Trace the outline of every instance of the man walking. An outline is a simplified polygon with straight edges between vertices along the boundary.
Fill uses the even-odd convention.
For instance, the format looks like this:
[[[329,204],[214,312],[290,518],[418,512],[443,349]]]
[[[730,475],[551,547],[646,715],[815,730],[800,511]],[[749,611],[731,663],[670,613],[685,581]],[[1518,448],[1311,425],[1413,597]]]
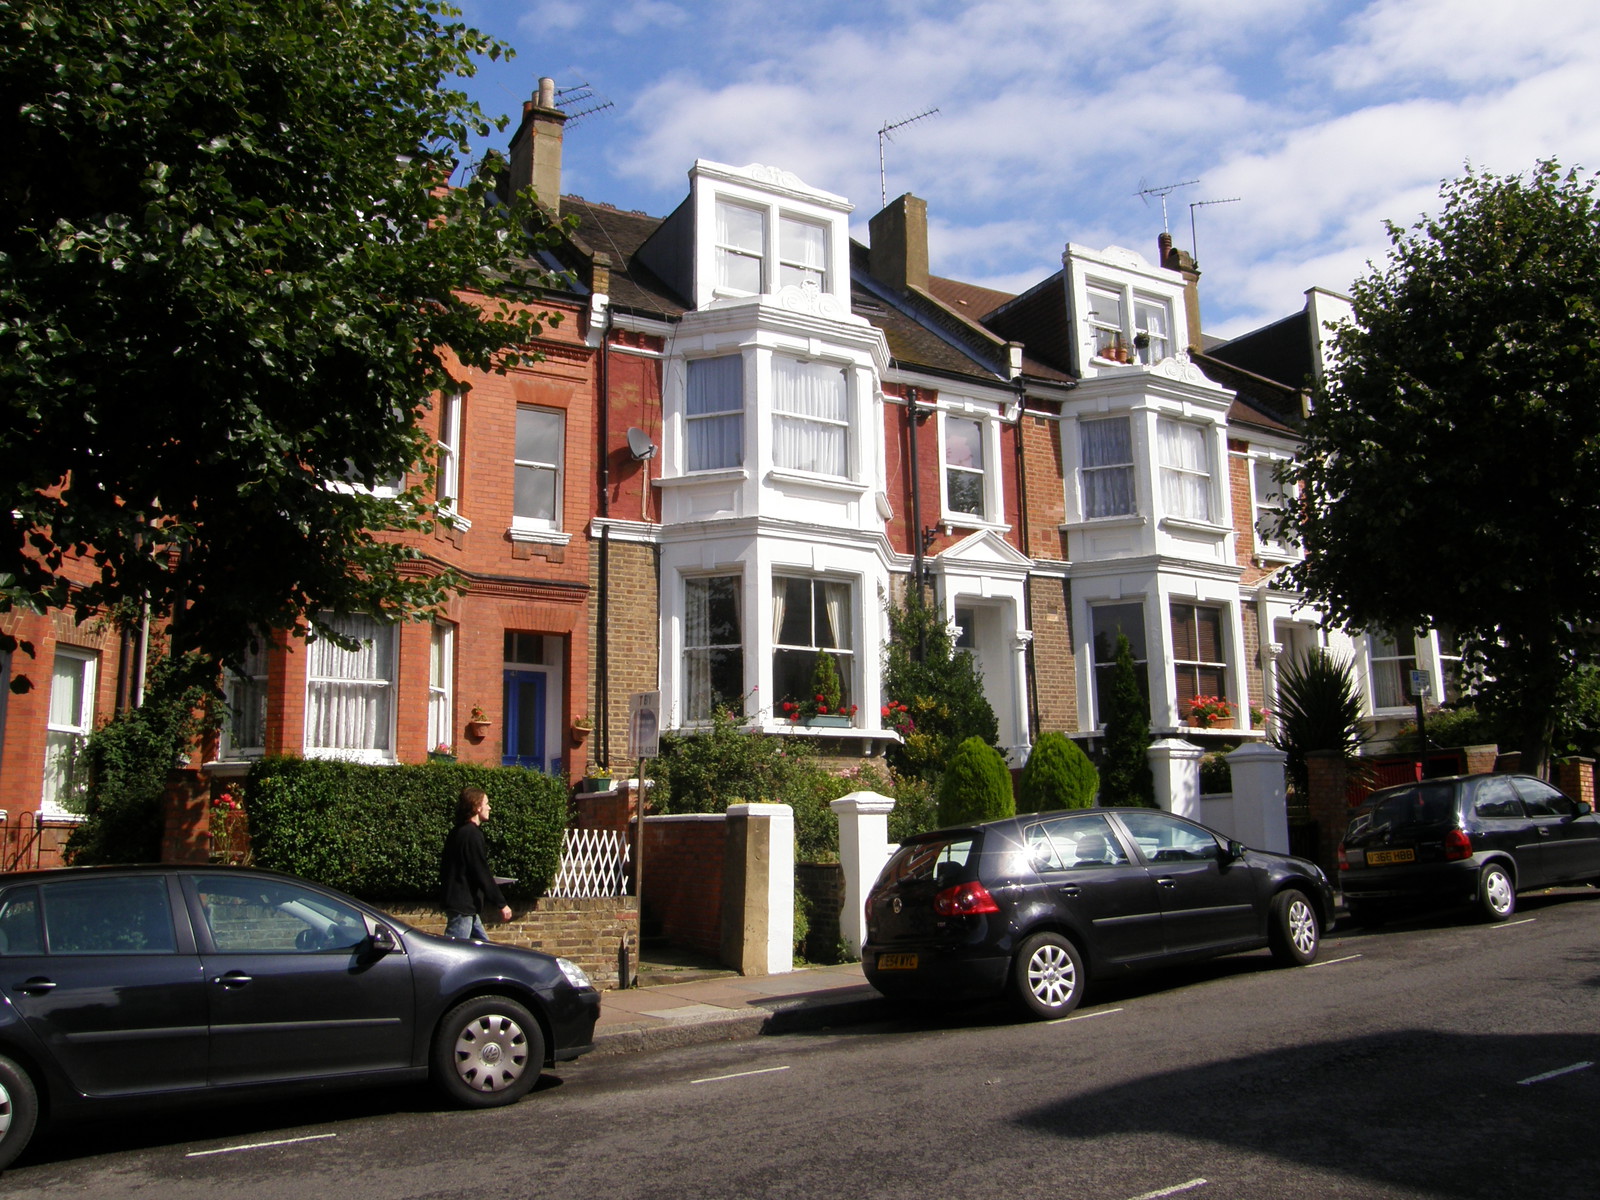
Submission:
[[[480,826],[490,816],[490,800],[481,788],[467,787],[461,791],[456,808],[455,827],[447,837],[441,858],[442,903],[447,915],[446,935],[456,939],[489,940],[480,914],[487,908],[497,908],[502,921],[510,921],[512,914],[489,867],[486,843]]]

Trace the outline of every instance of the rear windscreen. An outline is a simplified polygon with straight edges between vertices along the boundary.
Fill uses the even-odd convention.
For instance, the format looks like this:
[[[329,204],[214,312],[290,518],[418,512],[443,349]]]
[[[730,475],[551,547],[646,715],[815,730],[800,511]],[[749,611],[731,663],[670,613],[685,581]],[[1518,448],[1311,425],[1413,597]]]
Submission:
[[[964,873],[973,858],[976,839],[968,835],[956,838],[913,843],[901,846],[885,866],[879,878],[880,886],[931,878],[940,883]]]
[[[1409,826],[1447,824],[1454,821],[1456,786],[1452,783],[1434,784],[1424,783],[1391,793],[1377,801],[1371,809],[1368,828],[1373,832],[1389,829],[1401,829]]]

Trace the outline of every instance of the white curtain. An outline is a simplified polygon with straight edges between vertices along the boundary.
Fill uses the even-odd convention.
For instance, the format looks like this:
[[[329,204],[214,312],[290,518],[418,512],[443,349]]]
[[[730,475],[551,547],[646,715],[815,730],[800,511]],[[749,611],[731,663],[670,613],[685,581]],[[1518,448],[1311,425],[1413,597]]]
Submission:
[[[836,648],[849,649],[851,644],[849,623],[850,613],[850,587],[848,583],[825,581],[823,585],[824,607],[830,635],[830,645]]]
[[[816,283],[819,288],[826,284],[826,230],[820,225],[783,216],[780,220],[780,283],[785,284],[802,285],[808,280]]]
[[[686,720],[702,720],[709,717],[711,704],[709,633],[710,619],[710,592],[708,579],[691,579],[686,582],[685,630],[684,641]]]
[[[787,590],[787,581],[781,577],[774,577],[772,590],[773,612],[772,636],[774,644],[781,644],[783,626],[786,612]]]
[[[688,382],[686,402],[687,469],[691,471],[722,469],[740,466],[743,460],[743,358],[737,354],[715,358],[692,360],[688,365]]]
[[[361,640],[357,651],[345,651],[327,639],[315,639],[308,644],[306,743],[307,749],[389,751],[391,740],[394,627],[360,614],[325,617],[325,623],[342,635]]]
[[[838,477],[847,475],[848,391],[843,370],[837,366],[780,358],[774,362],[774,463],[779,467]]]
[[[1086,519],[1135,513],[1133,461],[1130,423],[1126,416],[1082,422],[1079,427],[1083,467],[1084,512]]]
[[[1211,520],[1209,457],[1204,430],[1198,426],[1162,420],[1158,427],[1158,449],[1162,471],[1163,504],[1165,511],[1172,515],[1202,521]]]

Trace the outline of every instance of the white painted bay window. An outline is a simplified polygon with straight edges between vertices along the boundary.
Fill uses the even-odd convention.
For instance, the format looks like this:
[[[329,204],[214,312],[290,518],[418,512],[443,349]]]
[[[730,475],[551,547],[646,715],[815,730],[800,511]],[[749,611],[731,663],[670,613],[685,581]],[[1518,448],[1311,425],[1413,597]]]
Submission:
[[[1131,515],[1137,511],[1132,437],[1129,417],[1119,416],[1079,422],[1083,514],[1086,519]]]
[[[743,400],[743,358],[737,354],[720,357],[690,360],[687,365],[687,390],[685,412],[686,468],[690,472],[736,468],[742,465],[744,451]]]
[[[1160,467],[1163,510],[1167,515],[1208,524],[1212,519],[1212,489],[1211,458],[1206,429],[1201,426],[1162,418],[1158,424],[1158,455]]]
[[[826,291],[828,286],[828,228],[820,223],[782,214],[779,220],[779,286],[814,284],[820,291]]]
[[[1166,301],[1134,294],[1134,342],[1139,361],[1146,364],[1156,364],[1171,354],[1170,309]]]
[[[1092,333],[1094,356],[1114,361],[1125,349],[1127,340],[1123,317],[1123,303],[1120,291],[1091,287],[1088,292],[1089,309],[1088,318]]]
[[[852,631],[854,624],[853,595],[850,582],[799,576],[774,575],[773,583],[773,688],[778,702],[812,700],[811,682],[821,652],[832,654],[841,686],[842,706],[854,705],[855,668]]]
[[[1170,610],[1173,649],[1175,689],[1180,723],[1190,724],[1190,701],[1200,696],[1229,698],[1227,669],[1225,659],[1225,614],[1220,606],[1173,601]]]
[[[737,574],[686,579],[685,584],[684,668],[684,712],[686,721],[708,721],[715,709],[725,706],[739,712],[744,686],[742,599],[742,580]]]
[[[773,457],[775,467],[837,477],[849,475],[849,389],[845,370],[836,365],[779,357],[774,359]]]
[[[393,759],[395,660],[395,627],[364,615],[328,615],[322,620],[340,635],[358,643],[355,650],[347,650],[325,637],[312,637],[307,644],[307,695],[304,742],[308,756],[353,758],[371,761],[387,761]]]

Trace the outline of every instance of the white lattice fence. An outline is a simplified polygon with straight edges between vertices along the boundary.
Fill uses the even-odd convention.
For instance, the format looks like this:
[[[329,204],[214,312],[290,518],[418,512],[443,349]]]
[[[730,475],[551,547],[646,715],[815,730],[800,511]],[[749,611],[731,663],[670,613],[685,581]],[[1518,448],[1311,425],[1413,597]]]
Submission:
[[[630,860],[629,847],[625,834],[618,830],[568,828],[564,833],[561,866],[548,892],[550,897],[579,899],[621,896],[626,894],[626,869]]]

